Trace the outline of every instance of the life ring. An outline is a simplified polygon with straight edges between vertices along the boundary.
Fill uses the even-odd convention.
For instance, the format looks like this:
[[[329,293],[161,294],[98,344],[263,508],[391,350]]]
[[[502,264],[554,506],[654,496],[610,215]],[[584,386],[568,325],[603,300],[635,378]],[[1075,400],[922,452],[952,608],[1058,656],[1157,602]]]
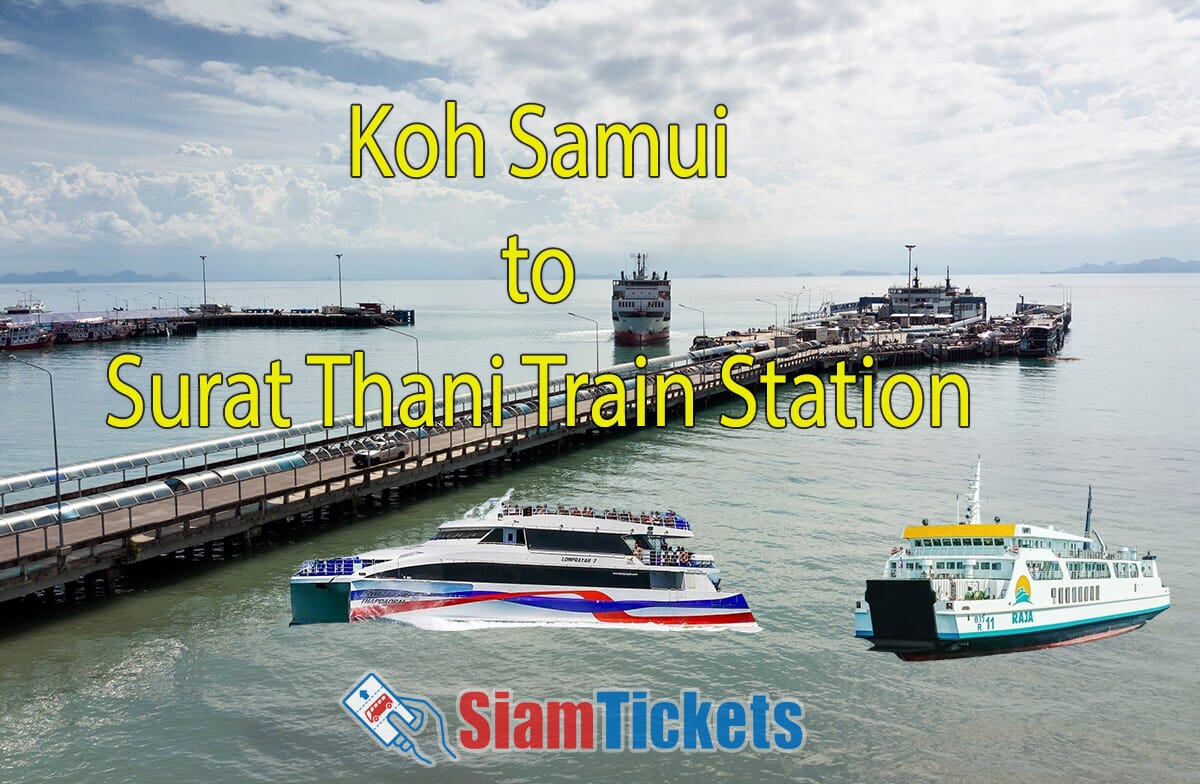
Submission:
[[[689,564],[691,560],[691,554],[686,551],[679,551],[677,558],[679,565],[684,566]]]

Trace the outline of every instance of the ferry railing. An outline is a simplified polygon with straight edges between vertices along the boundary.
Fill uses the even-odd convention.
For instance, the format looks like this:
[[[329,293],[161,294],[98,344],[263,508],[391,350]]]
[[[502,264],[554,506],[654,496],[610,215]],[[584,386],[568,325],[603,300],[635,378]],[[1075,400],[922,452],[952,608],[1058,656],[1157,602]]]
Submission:
[[[502,514],[517,517],[539,514],[550,514],[629,523],[633,525],[650,525],[692,531],[690,522],[680,516],[644,514],[610,511],[598,512],[593,510],[570,507],[550,507],[543,505],[533,505],[529,506],[506,506],[502,508]]]
[[[640,558],[636,552],[635,555],[644,564],[652,566],[674,566],[681,567],[714,568],[716,562],[709,556],[697,556],[687,551],[641,551]]]

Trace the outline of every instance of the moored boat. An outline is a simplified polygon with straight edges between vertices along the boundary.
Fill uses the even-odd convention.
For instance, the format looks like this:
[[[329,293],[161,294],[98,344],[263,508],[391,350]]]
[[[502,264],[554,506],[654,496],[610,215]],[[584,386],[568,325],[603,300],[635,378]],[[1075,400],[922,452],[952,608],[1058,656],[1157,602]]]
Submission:
[[[1091,490],[1083,535],[1071,534],[1056,527],[980,521],[979,467],[964,522],[947,525],[917,525],[904,528],[903,544],[893,549],[880,579],[867,580],[865,598],[855,604],[855,635],[872,642],[876,651],[892,652],[907,660],[937,659],[1046,648],[1097,640],[1137,629],[1170,606],[1170,592],[1160,579],[1156,557],[1128,548],[1108,548],[1091,526]]]
[[[35,324],[29,323],[22,324],[13,322],[9,319],[0,319],[0,350],[12,351],[17,350],[42,348],[51,345],[53,341],[53,335],[47,330]]]
[[[614,341],[617,345],[632,346],[651,345],[668,341],[670,336],[671,304],[671,284],[665,271],[660,279],[657,272],[646,274],[646,253],[636,253],[636,269],[630,277],[621,272],[621,278],[613,281],[612,310]]]
[[[507,496],[487,502],[476,514],[440,525],[433,539],[418,546],[388,548],[350,557],[305,562],[291,580],[293,624],[387,619],[421,626],[487,623],[729,627],[741,630],[758,629],[743,595],[720,590],[720,574],[711,557],[691,552],[693,532],[689,521],[673,513],[634,514],[620,511],[510,504]]]

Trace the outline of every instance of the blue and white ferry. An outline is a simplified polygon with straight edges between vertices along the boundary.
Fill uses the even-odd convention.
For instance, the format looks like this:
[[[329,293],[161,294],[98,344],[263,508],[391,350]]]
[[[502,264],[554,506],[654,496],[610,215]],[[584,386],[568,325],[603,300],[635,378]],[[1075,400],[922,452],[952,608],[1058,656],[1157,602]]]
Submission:
[[[1056,527],[980,521],[979,474],[978,466],[964,521],[956,524],[907,526],[903,532],[903,544],[893,549],[881,579],[868,580],[864,599],[855,603],[855,636],[871,641],[876,651],[892,652],[906,660],[924,660],[1039,649],[1097,640],[1137,629],[1170,606],[1170,591],[1160,579],[1156,557],[1130,548],[1108,548],[1091,526],[1091,491],[1083,535],[1071,534]]]

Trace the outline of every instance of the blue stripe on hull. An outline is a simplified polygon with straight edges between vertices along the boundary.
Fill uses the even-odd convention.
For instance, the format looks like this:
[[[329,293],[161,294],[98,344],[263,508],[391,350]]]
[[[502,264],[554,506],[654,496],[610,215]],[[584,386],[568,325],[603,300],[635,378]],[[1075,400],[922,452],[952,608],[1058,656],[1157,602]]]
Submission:
[[[1102,626],[1108,623],[1125,619],[1140,618],[1144,616],[1144,620],[1148,620],[1167,609],[1170,605],[1165,605],[1151,610],[1117,614],[1084,620],[1059,623],[1021,629],[1018,633],[1013,630],[995,630],[975,632],[970,632],[960,635],[956,633],[939,634],[939,640],[973,640],[986,637],[997,637],[1006,636],[1010,637],[1051,632],[1058,630],[1069,630],[1091,626]]]

